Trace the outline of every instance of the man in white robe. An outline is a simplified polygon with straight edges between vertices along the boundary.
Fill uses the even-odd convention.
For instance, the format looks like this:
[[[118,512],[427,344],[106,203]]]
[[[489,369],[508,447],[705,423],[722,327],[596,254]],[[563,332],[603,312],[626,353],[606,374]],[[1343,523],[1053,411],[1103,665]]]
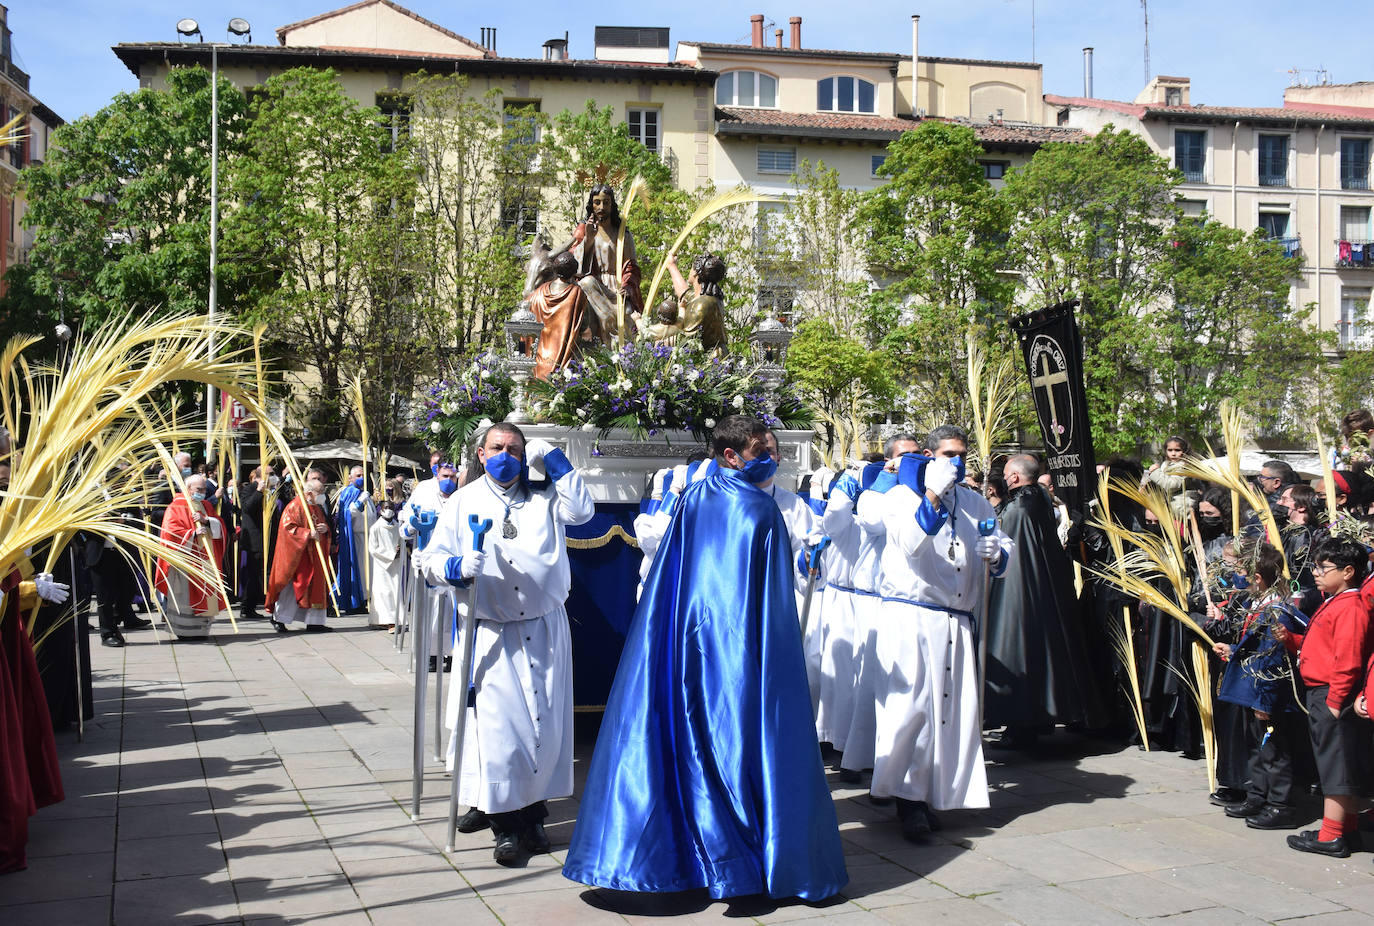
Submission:
[[[406,562],[404,542],[397,521],[397,504],[387,498],[378,505],[378,517],[369,530],[367,541],[367,552],[370,557],[371,586],[371,608],[369,621],[372,626],[394,628],[401,605],[401,596]]]
[[[980,536],[979,523],[994,516],[991,505],[976,491],[960,484],[968,436],[959,428],[947,424],[930,432],[925,445],[935,459],[925,468],[923,496],[906,483],[895,486],[882,498],[888,537],[882,554],[881,608],[874,650],[887,684],[879,693],[876,721],[877,745],[871,790],[874,795],[896,797],[903,835],[918,842],[939,825],[934,810],[989,807],[979,719],[978,665],[972,626],[982,598],[985,569],[999,576],[1008,562],[1012,542],[998,527],[988,536]]]
[[[444,461],[434,465],[435,477],[418,483],[402,511],[402,534],[405,539],[414,543],[413,570],[419,575],[421,558],[419,554],[427,550],[434,526],[425,527],[429,517],[439,519],[458,489],[457,467],[452,463]],[[441,657],[446,671],[450,669],[454,632],[455,601],[450,584],[442,582],[420,582],[417,591],[421,596],[423,619],[427,621],[431,641],[429,671],[436,671]]]
[[[476,624],[471,702],[466,679],[454,679],[449,698],[449,724],[452,731],[461,705],[468,711],[460,773],[460,798],[489,821],[497,840],[494,856],[500,864],[516,864],[523,851],[547,852],[550,846],[542,825],[546,800],[572,795],[573,703],[570,631],[564,605],[572,584],[564,527],[585,523],[594,515],[594,504],[582,480],[560,451],[541,439],[527,443],[516,426],[500,422],[487,430],[479,444],[478,461],[486,472],[474,473],[445,509],[422,559],[424,575],[432,582],[449,584],[461,597],[464,614],[471,580],[477,579]],[[474,515],[493,523],[482,552],[474,551],[470,517]],[[544,468],[547,478],[542,484],[529,482],[524,463]],[[461,829],[470,832],[482,827],[469,812]],[[456,744],[450,735],[449,762],[455,761]]]

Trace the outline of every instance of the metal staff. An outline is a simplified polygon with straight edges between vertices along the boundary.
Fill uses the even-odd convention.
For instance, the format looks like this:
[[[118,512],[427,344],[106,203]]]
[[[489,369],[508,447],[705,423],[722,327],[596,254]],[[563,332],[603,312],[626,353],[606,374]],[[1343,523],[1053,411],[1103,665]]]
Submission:
[[[987,624],[989,605],[989,597],[992,563],[986,559],[980,603],[978,625],[977,629],[978,635],[979,718],[978,728],[981,734],[985,700],[987,648]],[[992,535],[996,531],[997,523],[995,518],[988,518],[977,523],[980,538]]]
[[[820,559],[822,553],[831,544],[831,537],[823,536],[807,554],[808,564],[808,577],[800,622],[803,641],[805,638],[809,620],[809,614],[812,602],[814,591],[818,578]]]
[[[427,615],[423,615],[413,624],[415,637],[412,648],[415,660],[415,684],[413,730],[413,768],[411,820],[417,823],[420,818],[420,807],[423,785],[424,757],[424,716],[427,691],[427,667],[429,651],[428,624]],[[416,559],[416,608],[424,608],[424,581],[421,561]],[[421,523],[420,530],[432,529],[438,518],[433,512],[421,511],[418,516]]]
[[[430,658],[435,662],[435,669],[434,754],[434,760],[440,763],[444,762],[443,728],[444,712],[444,693],[443,638],[446,623],[452,634],[456,619],[455,606],[445,589],[435,589],[433,594],[441,600],[434,616],[433,639],[433,654]],[[450,602],[450,613],[445,616],[442,604],[446,600]]]
[[[454,851],[455,845],[463,751],[467,711],[467,693],[470,689],[474,658],[478,578],[474,576],[470,588],[467,615],[463,618],[462,633],[462,649],[457,684],[462,685],[464,693],[460,696],[457,716],[452,736],[455,747],[454,766],[451,779],[445,849],[446,853]],[[480,552],[483,547],[485,534],[492,528],[492,519],[479,519],[475,513],[468,517],[473,538],[472,550]]]

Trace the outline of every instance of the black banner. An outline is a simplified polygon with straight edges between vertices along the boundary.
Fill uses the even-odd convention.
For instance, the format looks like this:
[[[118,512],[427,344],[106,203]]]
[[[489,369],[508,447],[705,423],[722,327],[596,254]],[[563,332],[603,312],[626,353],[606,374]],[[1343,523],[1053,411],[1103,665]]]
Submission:
[[[1072,509],[1086,514],[1088,501],[1095,496],[1097,477],[1083,373],[1083,354],[1081,337],[1073,312],[1079,301],[1073,300],[1015,317],[1010,322],[1019,340],[1044,441],[1048,467],[1054,479],[1056,495]]]

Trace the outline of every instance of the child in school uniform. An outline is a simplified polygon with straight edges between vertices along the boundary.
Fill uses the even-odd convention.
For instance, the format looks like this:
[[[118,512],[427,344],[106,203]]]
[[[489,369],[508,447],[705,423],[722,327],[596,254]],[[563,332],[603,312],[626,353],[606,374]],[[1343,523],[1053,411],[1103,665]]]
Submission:
[[[1354,540],[1332,537],[1318,545],[1312,555],[1314,577],[1326,600],[1313,616],[1304,635],[1277,632],[1287,647],[1299,650],[1299,668],[1307,688],[1306,697],[1310,734],[1323,794],[1323,817],[1320,830],[1309,830],[1287,837],[1288,845],[1295,850],[1342,858],[1350,855],[1352,845],[1360,846],[1356,810],[1362,783],[1360,770],[1361,740],[1369,731],[1354,709],[1374,643],[1369,608],[1359,591],[1369,563],[1365,547]]]
[[[1249,595],[1237,644],[1215,643],[1214,652],[1227,662],[1220,684],[1219,698],[1244,710],[1247,719],[1246,739],[1249,750],[1248,778],[1246,799],[1225,806],[1227,816],[1246,819],[1247,826],[1259,829],[1295,829],[1294,736],[1305,734],[1297,704],[1293,660],[1273,632],[1279,626],[1290,634],[1303,634],[1307,627],[1306,618],[1284,596],[1283,589],[1273,587],[1284,565],[1284,554],[1266,542],[1246,541],[1236,553],[1248,575]]]

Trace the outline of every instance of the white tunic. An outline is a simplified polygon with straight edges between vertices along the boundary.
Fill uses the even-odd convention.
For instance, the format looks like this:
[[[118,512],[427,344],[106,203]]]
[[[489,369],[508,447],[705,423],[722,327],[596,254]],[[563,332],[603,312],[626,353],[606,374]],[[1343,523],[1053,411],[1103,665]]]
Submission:
[[[883,553],[880,591],[884,594],[876,635],[876,657],[887,684],[878,691],[876,753],[871,789],[874,794],[928,802],[936,809],[989,807],[980,729],[977,655],[972,632],[972,618],[979,609],[986,566],[973,550],[979,538],[978,523],[994,515],[990,504],[977,492],[957,485],[945,495],[944,506],[953,512],[934,534],[927,534],[915,518],[921,500],[909,487],[898,485],[883,495],[887,540]],[[1003,550],[1010,554],[1011,540],[998,528],[995,533]]]
[[[879,692],[883,679],[875,652],[881,599],[877,591],[881,583],[881,559],[887,536],[883,515],[885,494],[869,490],[861,494],[856,505],[855,522],[857,534],[856,552],[851,577],[854,618],[854,663],[855,686],[848,732],[844,740],[842,768],[858,771],[873,767],[876,748],[876,715]],[[842,725],[844,720],[837,718],[837,725]]]
[[[805,607],[805,591],[808,579],[806,574],[797,568],[797,559],[816,522],[815,514],[803,498],[775,483],[763,490],[772,495],[782,515],[789,534],[798,618],[802,618]],[[818,575],[816,589],[813,593],[810,611],[806,616],[808,631],[802,643],[811,702],[814,706],[819,698],[821,660],[819,638],[815,630],[821,619],[820,614],[824,587],[821,575]]]
[[[394,520],[378,519],[369,530],[367,547],[371,573],[370,623],[374,626],[390,625],[396,623],[401,603],[403,576],[405,565],[404,545],[399,528]]]
[[[447,558],[472,552],[471,514],[493,522],[485,541],[485,562],[477,583],[477,619],[474,652],[475,709],[468,714],[460,782],[460,799],[488,813],[514,811],[540,801],[572,794],[573,722],[571,644],[564,604],[572,583],[563,528],[588,521],[595,507],[579,474],[569,471],[555,483],[503,491],[486,475],[457,491],[443,511],[424,558],[424,571],[431,582],[446,583]],[[455,677],[450,689],[448,720],[451,731],[468,686]],[[502,536],[508,507],[516,538]],[[456,588],[464,614],[470,592]],[[449,762],[453,763],[456,744],[450,735]]]
[[[454,640],[454,597],[452,587],[445,581],[420,584],[419,589],[423,610],[429,625],[431,654],[448,657],[452,652]],[[403,508],[400,517],[400,531],[406,539],[416,539],[417,532],[409,523],[411,515],[430,511],[442,520],[442,514],[457,495],[457,491],[446,497],[440,492],[437,479],[431,478],[418,484]],[[412,557],[412,566],[418,573],[422,555]],[[418,554],[418,539],[415,546]]]
[[[851,585],[854,561],[857,557],[860,533],[854,514],[854,504],[847,494],[833,490],[821,519],[821,528],[831,541],[822,558],[826,581],[819,619],[814,624],[820,658],[820,684],[816,715],[816,729],[819,742],[830,742],[837,750],[844,751],[853,717],[857,666],[855,655],[855,598]]]

